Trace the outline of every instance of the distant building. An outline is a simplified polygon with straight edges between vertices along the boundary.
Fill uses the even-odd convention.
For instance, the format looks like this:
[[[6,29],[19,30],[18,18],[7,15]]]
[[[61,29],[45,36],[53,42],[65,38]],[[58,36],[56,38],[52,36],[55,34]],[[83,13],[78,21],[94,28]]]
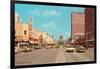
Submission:
[[[86,8],[85,11],[85,23],[86,21],[85,25],[86,37],[86,38],[89,43],[93,43],[94,42],[95,32],[95,9],[93,8]]]
[[[48,44],[54,44],[55,42],[52,36],[48,35],[48,34],[44,32],[42,33],[43,39],[43,41]]]
[[[59,37],[58,44],[63,45],[65,42],[63,35],[60,35]]]
[[[64,39],[62,35],[60,35],[59,40],[64,40]]]
[[[33,29],[33,38],[38,39],[38,42],[41,42],[40,39],[41,37],[42,41],[42,43],[47,43],[45,44],[54,43],[54,41],[52,37],[53,36],[48,35],[46,32],[42,32],[35,29]]]
[[[76,12],[74,13],[72,13],[72,38],[73,40],[76,36],[77,38],[77,35],[84,35],[85,33],[85,14],[84,13]]]

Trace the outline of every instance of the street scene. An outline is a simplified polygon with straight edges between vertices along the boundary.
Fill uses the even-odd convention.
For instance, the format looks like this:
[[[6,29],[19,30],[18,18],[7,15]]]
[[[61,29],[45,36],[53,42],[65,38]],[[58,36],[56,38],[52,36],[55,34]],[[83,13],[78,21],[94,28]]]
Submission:
[[[58,63],[63,63],[74,62],[78,62],[93,61],[94,59],[94,52],[93,48],[91,48],[84,53],[82,53],[72,52],[74,53],[70,52],[70,53],[65,51],[67,50],[64,48],[58,48],[56,49],[46,49],[34,50],[31,52],[23,53],[25,52],[17,54],[15,56],[16,61],[16,65],[30,65],[39,64],[43,64]]]
[[[15,51],[15,64],[16,66],[25,65],[30,65],[45,64],[64,63],[81,62],[94,61],[95,59],[95,25],[94,27],[95,21],[95,9],[93,8],[74,7],[70,7],[70,6],[67,7],[53,6],[37,5],[23,4],[15,4],[15,42],[14,40],[15,47],[14,45]]]

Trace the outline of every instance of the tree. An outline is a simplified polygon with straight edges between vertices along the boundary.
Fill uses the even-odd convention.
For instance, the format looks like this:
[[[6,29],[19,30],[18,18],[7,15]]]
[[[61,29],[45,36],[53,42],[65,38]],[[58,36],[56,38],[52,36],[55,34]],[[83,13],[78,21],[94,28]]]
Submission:
[[[59,44],[62,45],[64,44],[64,41],[59,41]]]

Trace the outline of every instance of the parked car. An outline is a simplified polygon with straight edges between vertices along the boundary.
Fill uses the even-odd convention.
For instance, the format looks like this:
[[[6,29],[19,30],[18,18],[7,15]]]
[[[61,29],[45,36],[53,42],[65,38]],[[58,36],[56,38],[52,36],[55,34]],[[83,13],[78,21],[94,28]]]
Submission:
[[[45,44],[43,47],[47,49],[55,48],[59,48],[59,45],[55,44]]]
[[[21,49],[16,47],[15,48],[15,54],[19,54],[17,53],[21,52]]]
[[[51,45],[50,48],[59,48],[61,46],[57,45]]]
[[[32,49],[30,48],[25,47],[24,52],[32,52]]]
[[[74,52],[76,48],[73,46],[66,46],[66,52]]]
[[[76,48],[76,52],[85,52],[86,51],[85,47],[81,46],[77,46]]]
[[[94,46],[94,41],[90,41],[92,40],[88,41],[88,48],[93,48]]]
[[[34,47],[34,49],[41,49],[43,47],[41,45],[37,44],[35,44]]]
[[[19,50],[15,48],[15,54],[18,54]]]

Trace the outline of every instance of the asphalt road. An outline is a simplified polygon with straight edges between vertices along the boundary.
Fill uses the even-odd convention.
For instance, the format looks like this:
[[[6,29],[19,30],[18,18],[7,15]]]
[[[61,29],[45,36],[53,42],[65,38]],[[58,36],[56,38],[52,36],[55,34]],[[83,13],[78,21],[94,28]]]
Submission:
[[[49,49],[43,49],[45,48],[40,49],[36,49],[31,52],[21,53],[15,55],[15,63],[16,67],[18,65],[29,65],[42,64],[57,63],[62,63],[77,62],[92,61],[94,60],[94,49],[92,48],[89,49],[84,53],[70,52],[66,52],[66,48],[59,47],[61,48]]]

